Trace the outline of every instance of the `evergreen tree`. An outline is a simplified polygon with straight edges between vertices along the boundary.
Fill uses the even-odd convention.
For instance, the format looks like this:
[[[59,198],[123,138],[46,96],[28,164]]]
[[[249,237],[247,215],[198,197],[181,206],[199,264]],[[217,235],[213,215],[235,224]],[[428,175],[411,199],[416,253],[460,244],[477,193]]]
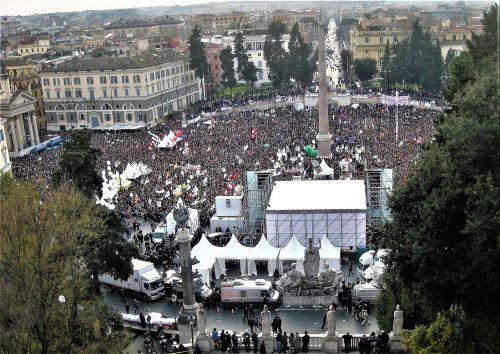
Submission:
[[[284,84],[288,84],[290,75],[290,71],[288,67],[288,54],[283,47],[283,36],[286,32],[286,25],[280,22],[273,21],[269,25],[264,45],[264,59],[266,60],[269,71],[269,78],[275,88],[277,88]]]
[[[258,81],[257,74],[259,71],[259,69],[255,67],[254,63],[250,61],[247,61],[242,71],[242,79],[246,81],[248,83],[247,84],[251,85],[252,89],[254,89],[255,82],[257,82]]]
[[[310,49],[308,44],[304,42],[304,40],[299,30],[298,23],[295,23],[290,33],[290,40],[288,44],[289,53],[289,68],[292,78],[303,87],[307,85],[312,77],[312,72],[310,66],[309,59]]]
[[[234,57],[236,58],[237,62],[237,71],[240,75],[242,73],[243,69],[248,61],[248,56],[246,48],[244,46],[244,33],[240,32],[236,34],[234,42]]]
[[[222,81],[224,86],[229,87],[232,95],[232,88],[238,83],[235,77],[234,64],[234,56],[230,48],[224,48],[220,53],[221,66],[223,71],[222,76]]]
[[[204,45],[201,39],[201,31],[197,24],[196,24],[188,41],[189,45],[190,55],[190,68],[194,70],[195,74],[198,78],[203,80],[204,78],[208,77],[209,71],[209,66],[206,58]]]
[[[376,67],[377,63],[375,59],[369,58],[364,58],[362,59],[355,59],[353,64],[356,75],[361,81],[366,81],[370,79],[375,75],[376,71]]]

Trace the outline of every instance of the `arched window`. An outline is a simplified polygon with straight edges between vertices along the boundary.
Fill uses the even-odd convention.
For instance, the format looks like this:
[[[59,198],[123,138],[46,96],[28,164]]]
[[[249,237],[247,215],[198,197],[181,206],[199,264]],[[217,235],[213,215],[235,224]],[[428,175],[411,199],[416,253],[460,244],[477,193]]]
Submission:
[[[76,111],[83,111],[87,110],[86,106],[83,104],[77,104],[75,108]]]
[[[125,110],[131,110],[135,109],[134,105],[130,103],[126,103],[124,104],[122,109]]]
[[[58,104],[55,108],[56,111],[63,111],[65,110],[64,106],[63,106],[60,104]]]
[[[106,103],[101,106],[101,110],[112,110],[112,109],[111,105],[110,105]]]

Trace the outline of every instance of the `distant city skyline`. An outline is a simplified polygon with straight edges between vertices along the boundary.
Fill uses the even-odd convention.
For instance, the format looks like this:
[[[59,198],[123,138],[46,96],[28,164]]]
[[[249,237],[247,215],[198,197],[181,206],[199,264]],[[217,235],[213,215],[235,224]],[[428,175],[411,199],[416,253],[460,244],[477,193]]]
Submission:
[[[171,1],[165,0],[109,0],[105,1],[99,0],[76,0],[72,1],[64,0],[51,0],[47,1],[41,0],[1,0],[0,15],[5,16],[28,15],[48,13],[61,12],[83,11],[90,10],[103,10],[133,8],[160,6],[173,6],[178,5],[182,6],[199,4],[227,2],[227,0],[175,0]],[[270,0],[237,0],[240,1],[256,1],[267,2]],[[289,2],[301,2],[301,0],[286,0]],[[421,3],[427,3],[433,0],[423,1]],[[412,0],[401,0],[407,2]],[[448,1],[451,3],[457,2],[455,1]],[[377,1],[375,0],[364,0],[367,1]],[[397,0],[387,0],[390,1],[399,1]],[[336,0],[339,1],[346,1],[344,0]]]

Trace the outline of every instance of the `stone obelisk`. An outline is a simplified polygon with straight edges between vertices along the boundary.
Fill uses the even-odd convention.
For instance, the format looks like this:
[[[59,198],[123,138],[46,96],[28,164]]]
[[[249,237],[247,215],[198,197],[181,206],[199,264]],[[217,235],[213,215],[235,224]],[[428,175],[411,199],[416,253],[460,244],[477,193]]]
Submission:
[[[318,71],[319,75],[319,100],[318,104],[319,108],[319,132],[316,138],[317,143],[318,157],[321,158],[331,158],[331,136],[329,131],[328,112],[327,90],[326,69],[325,46],[325,34],[322,27],[320,26],[318,40],[318,51],[319,67]]]

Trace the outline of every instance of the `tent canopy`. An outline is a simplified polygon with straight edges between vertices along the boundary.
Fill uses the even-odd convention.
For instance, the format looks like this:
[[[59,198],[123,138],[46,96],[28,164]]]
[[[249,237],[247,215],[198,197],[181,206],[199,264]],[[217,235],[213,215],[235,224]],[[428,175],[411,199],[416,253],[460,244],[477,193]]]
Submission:
[[[251,248],[247,256],[247,259],[256,260],[276,260],[278,257],[279,252],[280,254],[280,249],[273,246],[269,243],[266,237],[263,234],[257,245]]]
[[[218,255],[221,251],[223,249],[212,245],[208,240],[204,234],[203,234],[199,242],[191,251],[191,256],[197,258],[200,263],[193,265],[193,269],[197,269],[201,272],[203,270],[210,270],[215,263]]]
[[[242,260],[246,259],[249,252],[250,248],[244,246],[239,242],[234,234],[233,234],[229,242],[226,246],[222,248],[220,253],[217,256],[218,259],[229,260]]]
[[[280,250],[279,257],[280,260],[301,260],[305,257],[304,256],[305,247],[300,244],[295,235],[292,235],[292,237],[288,244]]]
[[[321,271],[325,263],[329,264],[331,269],[340,269],[340,248],[332,245],[328,239],[326,235],[323,235],[321,242],[321,247],[319,251],[320,255],[320,259],[322,260],[322,264],[320,270]]]

